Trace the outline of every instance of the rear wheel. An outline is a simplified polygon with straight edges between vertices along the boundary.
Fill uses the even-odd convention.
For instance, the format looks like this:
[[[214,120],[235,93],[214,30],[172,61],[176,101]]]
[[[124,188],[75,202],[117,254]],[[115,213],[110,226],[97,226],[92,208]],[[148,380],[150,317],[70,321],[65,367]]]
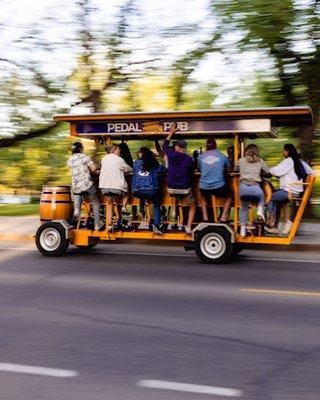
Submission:
[[[231,239],[230,234],[225,228],[216,226],[208,226],[199,232],[195,240],[195,249],[196,253],[202,262],[207,263],[211,263],[222,264],[227,263],[231,260],[233,253],[233,244],[231,243]]]
[[[66,237],[65,230],[59,223],[53,222],[47,222],[39,227],[36,233],[36,245],[41,254],[45,256],[59,256],[64,255],[69,245],[69,241]]]

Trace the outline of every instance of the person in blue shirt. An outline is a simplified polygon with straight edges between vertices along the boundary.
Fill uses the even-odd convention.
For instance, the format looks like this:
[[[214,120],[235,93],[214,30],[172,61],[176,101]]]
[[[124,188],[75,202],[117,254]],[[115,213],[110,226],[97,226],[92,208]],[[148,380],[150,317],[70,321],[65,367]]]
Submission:
[[[232,198],[232,193],[230,187],[227,185],[225,177],[227,172],[232,172],[228,158],[217,149],[215,138],[208,138],[206,145],[206,151],[198,157],[198,166],[201,173],[199,184],[200,191],[202,196],[201,201],[201,205],[204,222],[208,221],[208,201],[210,201],[212,196],[214,196],[225,199],[222,214],[220,218],[220,222],[227,222],[229,211],[231,206]]]
[[[160,190],[159,175],[164,174],[167,170],[164,166],[160,165],[152,151],[146,147],[141,147],[138,152],[138,159],[134,161],[133,167],[132,190],[132,194],[140,199],[140,206],[143,212],[145,200],[149,200],[153,203],[154,223],[152,226],[152,231],[157,234],[162,234],[160,227],[161,220],[160,205],[160,197],[161,195]]]

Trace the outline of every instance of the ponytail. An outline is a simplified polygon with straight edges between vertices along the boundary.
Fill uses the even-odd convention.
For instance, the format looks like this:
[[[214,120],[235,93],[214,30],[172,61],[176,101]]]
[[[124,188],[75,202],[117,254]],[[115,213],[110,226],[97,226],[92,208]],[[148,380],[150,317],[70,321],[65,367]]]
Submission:
[[[305,181],[307,177],[307,174],[303,165],[301,161],[300,156],[297,151],[295,146],[292,144],[285,144],[284,146],[284,150],[288,151],[288,156],[292,158],[294,165],[294,170],[299,180],[301,179],[301,180]]]

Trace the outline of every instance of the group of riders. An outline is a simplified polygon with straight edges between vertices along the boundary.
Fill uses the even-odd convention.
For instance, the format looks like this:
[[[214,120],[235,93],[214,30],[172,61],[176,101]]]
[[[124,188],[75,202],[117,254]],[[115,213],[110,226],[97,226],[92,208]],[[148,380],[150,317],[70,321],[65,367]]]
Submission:
[[[232,173],[239,174],[240,186],[239,190],[241,205],[239,214],[240,236],[245,237],[247,233],[247,221],[250,202],[254,199],[257,204],[257,220],[265,225],[265,231],[279,235],[277,215],[280,205],[286,203],[293,197],[300,197],[304,190],[303,183],[314,172],[308,164],[302,160],[293,144],[285,144],[282,152],[284,159],[277,165],[270,169],[259,155],[258,147],[251,143],[245,149],[244,156],[234,165],[233,146],[228,147],[228,157],[218,150],[215,138],[209,138],[206,143],[206,150],[200,154],[196,153],[193,158],[187,154],[187,142],[182,139],[171,142],[177,129],[174,124],[162,145],[156,144],[158,154],[164,161],[159,163],[154,152],[146,147],[141,147],[138,152],[138,158],[133,163],[124,156],[121,145],[111,144],[107,149],[107,154],[102,158],[99,176],[99,187],[107,202],[105,228],[100,215],[100,204],[95,186],[90,173],[97,171],[97,167],[85,153],[81,142],[74,142],[71,148],[72,155],[67,162],[71,173],[74,198],[74,220],[80,217],[83,196],[89,197],[94,215],[94,230],[98,231],[102,229],[113,230],[113,198],[122,198],[121,214],[127,214],[127,204],[129,199],[128,184],[125,175],[132,172],[132,195],[140,199],[140,206],[143,211],[145,200],[153,204],[152,232],[161,235],[161,176],[166,175],[168,193],[188,206],[188,216],[184,228],[185,234],[192,234],[192,226],[196,211],[196,205],[193,190],[193,178],[195,170],[200,172],[199,186],[201,197],[200,201],[203,221],[210,222],[208,214],[208,204],[213,196],[224,199],[222,211],[218,221],[228,223],[229,214],[233,198],[233,193],[228,175]],[[261,187],[262,178],[274,176],[279,179],[279,190],[274,191],[270,200],[266,205],[264,193]],[[290,231],[292,223],[287,215],[281,233],[287,235]]]

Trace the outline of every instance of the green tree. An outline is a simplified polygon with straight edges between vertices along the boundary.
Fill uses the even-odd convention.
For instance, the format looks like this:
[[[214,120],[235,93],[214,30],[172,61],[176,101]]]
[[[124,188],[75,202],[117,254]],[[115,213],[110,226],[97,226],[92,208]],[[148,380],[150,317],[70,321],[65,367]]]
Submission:
[[[23,35],[16,40],[17,49],[26,60],[18,63],[15,59],[5,58],[0,58],[0,75],[2,79],[2,85],[0,89],[0,103],[8,117],[7,123],[2,120],[2,132],[0,128],[0,147],[6,147],[21,141],[50,133],[51,129],[57,125],[52,122],[52,116],[56,113],[67,112],[74,106],[82,105],[94,112],[104,111],[113,107],[108,98],[113,91],[128,92],[133,81],[142,77],[152,68],[153,59],[147,58],[138,60],[134,59],[135,47],[140,46],[139,37],[147,34],[133,25],[139,12],[133,0],[127,0],[118,7],[118,11],[113,23],[108,25],[94,22],[99,10],[93,6],[94,2],[90,0],[77,0],[71,13],[63,20],[57,20],[49,16],[40,21],[37,30],[30,26]],[[58,54],[67,54],[67,60],[76,59],[76,67],[72,70],[65,68],[64,76],[59,76],[53,72],[47,72],[46,61],[50,59],[53,48],[58,49]],[[60,27],[69,22],[73,36],[71,42],[49,43],[41,27],[46,25],[51,26],[55,24]],[[135,109],[134,97],[129,108]]]
[[[320,37],[319,2],[315,0],[304,2],[289,0],[284,0],[280,2],[276,0],[257,0],[253,2],[248,0],[239,1],[233,0],[216,0],[211,2],[211,10],[218,18],[218,27],[221,37],[226,37],[236,31],[238,36],[235,40],[234,50],[242,52],[252,50],[260,52],[261,57],[271,58],[274,67],[263,72],[261,77],[266,81],[272,81],[276,84],[260,85],[260,89],[264,91],[265,97],[272,101],[274,106],[292,106],[306,103],[312,107],[316,125],[319,123],[320,85]],[[312,159],[314,150],[312,145],[314,138],[314,133],[312,129],[304,127],[295,133],[299,138],[303,155],[308,160]]]

